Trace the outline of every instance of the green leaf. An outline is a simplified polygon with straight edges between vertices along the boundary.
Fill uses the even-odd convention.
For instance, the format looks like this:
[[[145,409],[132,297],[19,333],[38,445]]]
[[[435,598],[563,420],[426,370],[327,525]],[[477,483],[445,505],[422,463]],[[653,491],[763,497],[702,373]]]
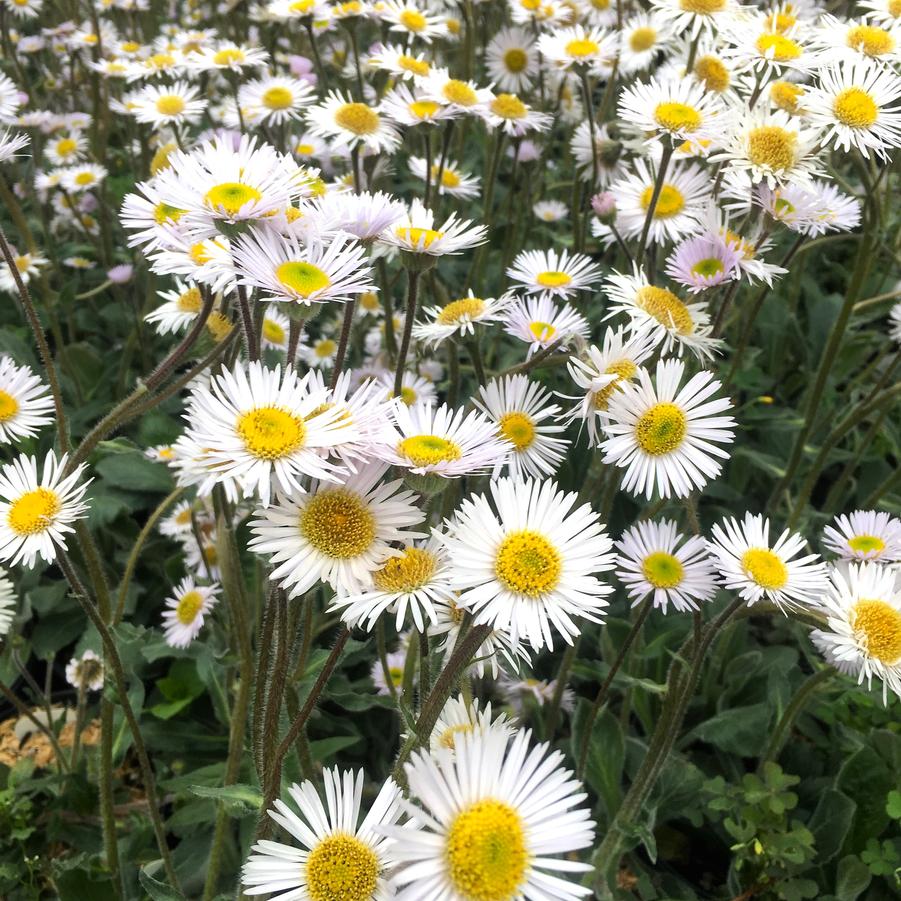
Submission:
[[[848,855],[839,861],[837,868],[835,891],[836,896],[844,901],[855,901],[868,887],[872,879],[872,875],[868,867],[855,855]]]
[[[593,724],[585,770],[585,781],[600,797],[609,815],[613,815],[621,800],[621,782],[625,756],[625,741],[619,720],[607,710],[603,710]],[[572,756],[577,760],[581,752],[590,705],[586,699],[580,699],[572,729]]]
[[[841,768],[836,783],[836,788],[855,801],[857,808],[852,829],[847,838],[846,850],[850,852],[861,852],[869,838],[879,835],[889,822],[889,816],[886,810],[886,796],[897,784],[884,761],[873,749],[865,745],[849,757]]]
[[[320,763],[324,763],[331,757],[340,751],[355,745],[361,741],[361,736],[335,736],[328,738],[310,742],[310,750],[312,758]]]
[[[894,819],[901,819],[901,791],[895,790],[893,789],[889,794],[886,801],[886,811],[889,816]]]
[[[818,862],[822,864],[832,860],[839,852],[852,826],[857,806],[853,800],[841,792],[833,789],[829,789],[822,794],[815,810],[808,823],[808,827],[814,835]]]
[[[162,868],[162,861],[158,860],[147,865],[139,870],[139,881],[142,887],[148,894],[153,901],[184,901],[183,896],[166,883],[159,880],[150,874],[150,870],[157,871]]]
[[[171,474],[165,465],[151,461],[138,451],[128,453],[114,453],[99,461],[95,467],[98,474],[108,485],[132,491],[142,491],[166,493],[172,491],[173,483]]]
[[[758,756],[764,749],[768,735],[771,712],[768,704],[756,704],[751,706],[737,707],[723,711],[696,727],[684,740],[686,745],[692,740],[699,740],[709,743],[723,751],[740,756]]]
[[[222,802],[228,810],[234,813],[258,812],[263,805],[263,797],[261,792],[253,786],[238,783],[225,786],[217,786],[193,785],[188,789],[199,797],[208,798]]]

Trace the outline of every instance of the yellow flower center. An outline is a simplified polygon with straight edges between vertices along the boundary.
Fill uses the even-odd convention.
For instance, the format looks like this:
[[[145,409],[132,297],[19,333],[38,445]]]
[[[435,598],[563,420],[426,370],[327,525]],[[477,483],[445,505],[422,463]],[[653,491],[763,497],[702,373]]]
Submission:
[[[437,102],[426,100],[413,101],[408,106],[409,111],[415,118],[422,119],[428,119],[433,117],[441,107]]]
[[[398,452],[409,459],[415,466],[420,467],[436,465],[443,462],[450,462],[458,460],[462,457],[462,450],[457,444],[440,436],[423,434],[406,438],[400,441],[397,448]]]
[[[799,100],[803,95],[804,91],[802,87],[793,83],[784,81],[776,81],[770,85],[770,98],[774,105],[788,113],[793,114],[797,113]]]
[[[281,86],[274,86],[267,89],[263,94],[261,98],[263,105],[269,109],[274,110],[282,110],[290,108],[293,103],[293,94],[288,88]]]
[[[498,424],[501,436],[513,444],[517,451],[521,452],[529,448],[535,442],[536,432],[534,422],[529,416],[521,412],[509,412],[500,417]]]
[[[77,185],[84,187],[94,183],[96,179],[94,173],[89,171],[84,171],[75,176],[74,180]]]
[[[430,69],[430,65],[427,61],[419,60],[407,55],[400,55],[397,60],[398,67],[419,76],[425,76],[429,74]]]
[[[444,187],[451,188],[455,188],[459,186],[461,181],[460,176],[451,169],[445,168],[441,174],[441,182]],[[437,174],[437,167],[433,167],[433,176]]]
[[[372,849],[360,839],[345,833],[334,833],[321,840],[310,853],[305,866],[307,889],[311,901],[368,901],[375,896],[380,870],[379,861]]]
[[[308,298],[317,292],[330,286],[331,281],[327,273],[315,265],[300,261],[289,261],[279,265],[275,271],[275,276],[282,285],[301,297]]]
[[[888,14],[895,18],[901,17],[901,0],[889,0],[887,7]]]
[[[417,394],[414,389],[408,386],[402,386],[401,391],[400,398],[407,407],[411,406],[417,401]],[[389,398],[393,396],[393,393],[389,393]]]
[[[19,404],[15,397],[4,390],[0,389],[0,423],[6,422],[16,415],[19,409]]]
[[[441,310],[436,319],[436,323],[447,326],[456,325],[479,318],[486,310],[484,301],[479,298],[469,297],[450,302]]]
[[[833,101],[833,110],[838,121],[847,126],[854,128],[868,128],[876,122],[879,112],[877,104],[869,93],[859,87],[850,87],[840,92]]]
[[[230,333],[233,327],[233,323],[224,314],[219,311],[213,311],[207,320],[206,324],[206,328],[217,342],[224,340]]]
[[[535,279],[538,284],[544,287],[553,288],[566,286],[571,283],[572,279],[570,275],[562,271],[544,271],[536,275]]]
[[[306,143],[298,143],[295,148],[295,154],[303,156],[310,156],[315,154],[315,148],[312,144]]]
[[[56,150],[57,154],[64,157],[73,154],[77,149],[77,143],[74,139],[68,138],[64,138],[56,143]]]
[[[286,334],[284,328],[277,322],[268,318],[264,318],[262,329],[263,336],[270,344],[280,345],[284,344]]]
[[[642,563],[642,572],[646,579],[655,589],[670,589],[676,587],[682,582],[684,575],[684,569],[681,563],[674,555],[664,552],[654,552],[645,557]]]
[[[474,89],[465,82],[450,78],[442,88],[442,92],[445,98],[450,102],[460,106],[467,107],[475,105],[478,101],[478,97]]]
[[[181,294],[176,301],[176,307],[180,312],[191,313],[198,313],[202,305],[202,298],[200,290],[196,287],[192,287]]]
[[[657,123],[663,128],[669,131],[695,131],[701,124],[702,118],[699,112],[689,105],[677,102],[664,102],[657,105],[654,115]]]
[[[336,342],[329,338],[324,338],[317,342],[314,347],[314,354],[321,359],[326,358],[334,354],[337,348]]]
[[[300,515],[299,527],[302,534],[315,549],[326,556],[337,559],[347,559],[359,556],[371,546],[376,536],[376,525],[374,516],[358,495],[344,488],[320,490],[309,502]]]
[[[657,37],[657,31],[653,28],[648,26],[645,26],[634,29],[629,36],[629,44],[632,51],[638,53],[646,51],[650,49],[655,45]]]
[[[529,323],[528,329],[537,341],[550,341],[556,333],[557,330],[555,326],[549,323],[536,320]]]
[[[178,513],[174,518],[174,522],[178,525],[184,526],[190,523],[192,518],[192,512],[190,508],[186,508]]]
[[[624,359],[611,364],[605,369],[604,373],[618,376],[603,388],[593,393],[591,397],[592,407],[596,410],[606,410],[611,397],[622,381],[631,379],[637,371],[637,366],[632,360]]]
[[[868,655],[888,665],[893,665],[901,659],[901,612],[882,600],[868,599],[857,602],[851,610],[850,623],[856,637],[866,648]]]
[[[565,45],[565,53],[569,56],[577,60],[588,58],[598,53],[600,49],[599,45],[593,40],[583,38],[570,41]]]
[[[163,69],[175,65],[175,58],[171,54],[165,53],[158,53],[148,58],[148,68]]]
[[[380,124],[380,119],[378,114],[364,103],[353,102],[341,105],[334,113],[334,120],[338,126],[356,135],[366,135],[373,134],[378,131]]]
[[[437,744],[441,747],[452,750],[455,749],[457,735],[464,734],[469,734],[474,731],[472,724],[466,723],[452,725],[445,729],[440,735],[437,740]]]
[[[422,587],[431,579],[435,571],[437,563],[435,556],[427,550],[414,547],[406,547],[402,556],[390,558],[381,569],[372,574],[373,582],[378,590],[387,593],[409,593]]]
[[[277,460],[289,455],[303,444],[306,428],[302,419],[278,407],[269,406],[260,408],[241,414],[237,421],[236,428],[248,451],[256,458],[266,460]]]
[[[706,88],[711,91],[721,93],[728,89],[731,82],[729,71],[720,59],[711,55],[706,55],[701,57],[696,61],[693,72],[696,77],[703,82]]]
[[[869,554],[874,552],[878,553],[883,551],[886,546],[885,542],[877,536],[869,535],[857,535],[848,540],[848,546],[857,553]]]
[[[894,48],[895,42],[892,36],[885,30],[879,27],[870,25],[857,25],[848,30],[847,37],[847,43],[849,47],[858,50],[871,57],[880,56],[891,52]]]
[[[778,126],[762,126],[751,130],[748,139],[748,158],[754,165],[768,168],[775,171],[789,169],[795,162],[797,147],[797,135]]]
[[[513,119],[517,120],[526,117],[528,113],[528,109],[525,105],[516,95],[510,94],[498,94],[491,102],[490,106],[493,113],[503,119]]]
[[[214,64],[218,66],[228,66],[241,63],[245,58],[244,52],[238,48],[226,48],[217,52],[213,57]]]
[[[154,221],[160,225],[170,222],[174,223],[178,221],[185,212],[185,210],[180,209],[165,203],[161,202],[154,207],[153,214]]]
[[[683,194],[675,185],[664,183],[659,193],[653,215],[654,219],[665,219],[677,215],[684,209],[685,201]],[[650,206],[654,189],[652,185],[645,188],[640,197],[640,204],[646,212]]]
[[[204,198],[207,205],[217,210],[221,210],[233,215],[238,213],[245,205],[262,199],[262,193],[252,186],[236,182],[228,182],[214,186],[206,193]]]
[[[782,588],[788,583],[788,571],[786,566],[779,556],[769,549],[759,548],[750,548],[742,555],[741,564],[743,570],[756,584],[765,589],[777,590]]]
[[[150,165],[150,174],[155,175],[166,169],[170,166],[169,158],[171,154],[178,146],[173,142],[169,142],[162,146],[157,150],[152,158]]]
[[[361,307],[365,310],[371,312],[378,311],[380,307],[377,294],[368,290],[359,295],[359,302]]]
[[[293,12],[303,14],[310,12],[314,8],[315,4],[314,0],[295,0],[295,2],[291,4],[290,9]]]
[[[683,11],[699,15],[710,15],[721,12],[726,8],[726,0],[679,0],[679,6]]]
[[[785,62],[799,58],[803,51],[801,46],[793,40],[778,33],[764,33],[758,37],[755,46],[759,53],[766,58],[781,62]]]
[[[415,10],[404,10],[399,16],[399,22],[411,32],[418,33],[427,27],[427,19],[423,14]]]
[[[157,112],[164,116],[174,117],[179,115],[184,111],[186,104],[184,100],[181,96],[175,94],[161,95],[157,100],[155,105]]]
[[[135,41],[124,41],[120,46],[121,50],[126,53],[133,53],[137,51],[141,48],[141,44]]]
[[[491,799],[474,802],[458,814],[448,830],[445,851],[449,877],[457,893],[470,901],[506,901],[519,895],[527,870],[529,859],[522,820],[516,810],[508,804]]]
[[[22,536],[34,535],[43,531],[48,527],[52,519],[61,510],[61,503],[56,493],[48,488],[41,487],[24,494],[11,504],[7,517],[8,525],[17,535]]]
[[[528,61],[528,57],[526,52],[519,48],[511,48],[505,52],[502,59],[504,66],[509,72],[516,73],[522,72],[527,67]]]
[[[661,456],[672,452],[679,448],[686,436],[688,423],[686,415],[679,406],[670,402],[658,402],[642,414],[635,426],[635,438],[638,445],[646,454],[653,456]]]
[[[395,230],[398,238],[411,245],[414,249],[427,248],[436,240],[444,236],[443,232],[430,229],[415,227],[400,227]]]
[[[176,610],[176,617],[182,624],[187,625],[192,624],[203,605],[203,598],[200,592],[196,590],[191,590],[182,596],[179,601]]]
[[[495,558],[495,573],[498,580],[507,590],[530,597],[538,597],[556,588],[563,570],[559,552],[541,533],[531,530],[520,530],[508,534],[498,547]]]

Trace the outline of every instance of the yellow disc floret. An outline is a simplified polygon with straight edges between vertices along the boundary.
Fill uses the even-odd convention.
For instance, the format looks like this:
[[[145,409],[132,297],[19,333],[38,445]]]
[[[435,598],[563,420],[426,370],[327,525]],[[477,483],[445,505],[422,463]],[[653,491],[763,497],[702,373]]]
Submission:
[[[876,536],[863,534],[852,537],[848,541],[848,545],[850,549],[857,553],[866,554],[877,554],[885,550],[886,545],[884,540]]]
[[[14,533],[20,536],[34,535],[46,530],[53,518],[61,510],[61,503],[56,493],[50,489],[41,487],[23,494],[11,504],[7,517],[8,524]]]
[[[882,600],[868,599],[858,601],[851,610],[850,623],[856,637],[863,645],[869,655],[888,665],[893,665],[901,660],[901,611]]]
[[[252,186],[236,182],[217,184],[205,194],[205,200],[209,207],[223,210],[230,214],[236,214],[247,204],[261,200],[262,196],[261,192]]]
[[[856,87],[851,87],[841,91],[833,100],[833,111],[837,120],[843,124],[852,128],[868,128],[876,122],[879,114],[879,107],[871,95],[863,89]]]
[[[326,556],[337,559],[346,559],[358,556],[368,549],[375,539],[375,518],[370,510],[356,493],[343,488],[330,488],[318,492],[309,502],[300,515],[300,531],[313,547]]]
[[[452,462],[458,460],[462,457],[462,450],[455,442],[435,435],[422,434],[405,438],[399,442],[397,450],[417,467],[434,466],[443,462]]]
[[[372,574],[373,582],[378,590],[387,593],[409,593],[420,588],[428,582],[434,574],[437,564],[434,554],[424,549],[408,546],[400,556],[390,558],[381,569]]]
[[[507,119],[518,120],[526,117],[528,113],[528,109],[524,103],[514,94],[498,94],[491,102],[490,106],[491,112],[503,119]]]
[[[743,570],[756,584],[765,589],[776,590],[782,589],[788,583],[788,570],[785,564],[778,555],[769,549],[757,548],[750,548],[741,556],[741,565]]]
[[[566,286],[572,282],[571,276],[565,272],[561,271],[545,271],[535,275],[535,280],[537,284],[547,288],[554,288]]]
[[[288,456],[302,446],[306,430],[303,419],[278,407],[269,406],[260,408],[241,414],[237,422],[236,429],[246,448],[255,458],[266,460],[276,460]]]
[[[521,452],[526,450],[534,443],[536,435],[534,420],[526,414],[521,412],[508,412],[500,417],[498,424],[500,435],[515,446],[516,451]]]
[[[469,297],[452,301],[442,308],[436,319],[437,323],[447,326],[457,325],[463,322],[475,320],[485,312],[485,303],[481,298]]]
[[[654,219],[666,219],[678,215],[684,209],[685,199],[682,193],[675,185],[664,183],[661,188],[653,214]],[[642,207],[646,212],[650,207],[653,196],[653,186],[649,186],[641,194],[640,201]]]
[[[666,289],[648,285],[641,288],[637,293],[635,299],[635,305],[668,329],[674,329],[679,335],[690,335],[694,329],[694,322],[688,307],[672,292]]]
[[[797,151],[797,134],[777,126],[761,126],[751,130],[748,136],[748,158],[754,165],[767,168],[774,171],[786,170],[794,164]]]
[[[354,102],[341,105],[334,113],[334,119],[337,125],[349,132],[359,136],[372,134],[378,131],[380,124],[379,114],[363,103]]]
[[[678,102],[664,102],[657,105],[654,114],[655,121],[663,128],[669,131],[683,131],[690,132],[696,130],[701,124],[702,118],[699,112],[691,106]]]
[[[509,533],[498,547],[495,558],[495,573],[498,580],[509,591],[531,597],[537,597],[555,589],[559,581],[562,569],[561,555],[545,536],[534,530],[522,530]]]
[[[661,456],[672,452],[680,447],[687,433],[688,422],[685,414],[679,406],[670,402],[658,402],[643,413],[635,424],[635,439],[640,448],[646,453],[652,456]]]
[[[0,389],[0,423],[6,422],[13,418],[18,413],[20,406],[18,401],[12,394]]]
[[[203,606],[203,597],[199,591],[195,590],[191,590],[184,594],[179,600],[176,610],[176,617],[181,624],[188,625],[192,623]]]
[[[305,864],[306,888],[311,901],[368,901],[375,896],[380,870],[378,858],[369,846],[354,836],[342,833],[333,833],[322,840],[312,849]]]
[[[310,263],[299,261],[289,261],[279,265],[275,271],[275,276],[282,285],[300,297],[309,298],[315,293],[330,287],[331,281],[327,273],[320,268]]]
[[[664,552],[654,552],[645,557],[641,564],[642,572],[646,579],[656,589],[670,589],[679,585],[684,577],[684,569],[682,564],[674,555]]]

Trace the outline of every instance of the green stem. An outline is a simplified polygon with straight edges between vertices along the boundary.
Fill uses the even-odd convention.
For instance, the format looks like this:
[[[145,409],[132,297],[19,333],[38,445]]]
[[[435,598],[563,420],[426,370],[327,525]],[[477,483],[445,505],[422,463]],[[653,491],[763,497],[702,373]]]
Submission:
[[[402,385],[406,361],[411,339],[412,330],[417,311],[418,301],[418,291],[420,272],[410,267],[408,271],[408,292],[403,335],[398,353],[394,385],[394,397],[401,398]]]
[[[666,173],[674,149],[671,141],[667,141],[663,147],[650,201],[646,214],[635,258],[640,265],[643,257],[650,228],[659,197],[663,187]]]

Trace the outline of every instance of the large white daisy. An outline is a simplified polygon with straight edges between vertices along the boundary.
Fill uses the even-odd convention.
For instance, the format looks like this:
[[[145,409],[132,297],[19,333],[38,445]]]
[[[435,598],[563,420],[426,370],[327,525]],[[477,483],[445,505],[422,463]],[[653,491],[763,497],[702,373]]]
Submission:
[[[22,438],[35,435],[40,428],[53,420],[53,400],[46,385],[42,381],[27,365],[17,366],[11,357],[5,356],[0,359],[0,443],[14,442]]]
[[[831,524],[824,528],[823,543],[829,550],[846,560],[866,560],[882,563],[892,563],[901,560],[901,520],[884,511],[858,510],[846,515],[842,514],[836,517]]]

